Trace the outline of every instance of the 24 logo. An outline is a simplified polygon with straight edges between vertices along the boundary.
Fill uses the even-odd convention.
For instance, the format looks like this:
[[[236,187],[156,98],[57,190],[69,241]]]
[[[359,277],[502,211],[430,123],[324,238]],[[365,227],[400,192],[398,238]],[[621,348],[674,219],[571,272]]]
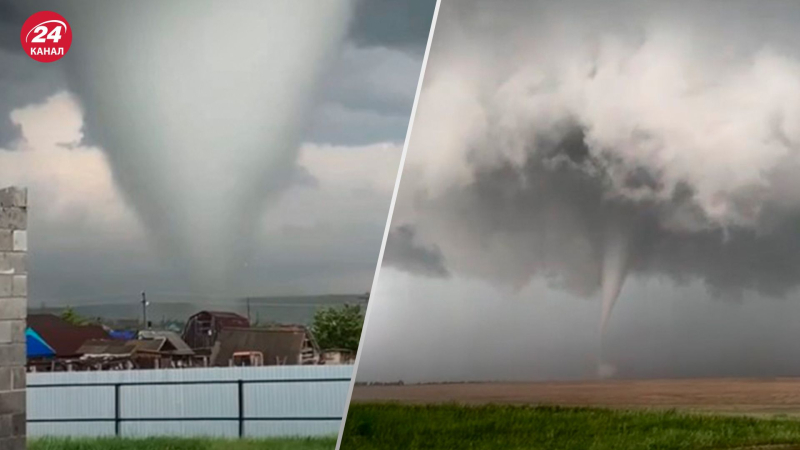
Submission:
[[[72,29],[65,18],[55,12],[47,11],[41,11],[30,16],[23,25],[20,36],[22,46],[25,52],[33,59],[37,61],[47,63],[56,61],[65,55],[71,46],[72,38]]]

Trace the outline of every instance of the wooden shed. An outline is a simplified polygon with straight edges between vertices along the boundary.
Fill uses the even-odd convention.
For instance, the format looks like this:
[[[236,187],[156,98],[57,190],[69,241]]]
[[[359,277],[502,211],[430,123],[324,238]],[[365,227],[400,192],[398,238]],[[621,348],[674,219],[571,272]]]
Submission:
[[[207,311],[202,311],[195,314],[189,318],[184,328],[182,339],[188,346],[194,350],[201,350],[205,349],[209,351],[214,345],[222,328],[249,328],[250,324],[248,319],[240,315],[229,312]]]

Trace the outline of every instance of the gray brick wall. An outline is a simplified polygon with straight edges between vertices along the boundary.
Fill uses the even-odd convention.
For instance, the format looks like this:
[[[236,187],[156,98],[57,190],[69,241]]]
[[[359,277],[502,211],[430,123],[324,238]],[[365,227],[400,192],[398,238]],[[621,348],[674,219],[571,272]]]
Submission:
[[[0,449],[7,450],[25,449],[26,422],[25,393],[25,325],[27,296],[27,193],[24,189],[12,187],[0,190]]]

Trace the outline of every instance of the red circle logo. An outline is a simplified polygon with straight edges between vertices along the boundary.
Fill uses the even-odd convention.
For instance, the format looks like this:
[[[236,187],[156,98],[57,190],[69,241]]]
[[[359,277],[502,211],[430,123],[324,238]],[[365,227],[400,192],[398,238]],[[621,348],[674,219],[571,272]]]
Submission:
[[[65,55],[69,49],[72,41],[72,30],[65,18],[55,12],[47,11],[41,11],[30,16],[23,25],[20,36],[22,46],[27,55],[39,62],[47,63],[56,61]]]

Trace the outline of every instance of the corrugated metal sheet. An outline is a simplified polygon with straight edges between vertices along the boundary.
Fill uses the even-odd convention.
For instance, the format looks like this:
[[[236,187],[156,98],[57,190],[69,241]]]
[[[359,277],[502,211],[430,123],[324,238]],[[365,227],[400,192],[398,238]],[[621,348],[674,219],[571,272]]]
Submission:
[[[28,436],[91,436],[114,435],[116,431],[115,383],[123,383],[119,388],[119,429],[122,436],[214,436],[235,437],[239,435],[239,396],[237,380],[245,380],[242,386],[244,418],[244,435],[251,437],[306,436],[337,435],[352,373],[352,366],[273,366],[269,367],[252,367],[53,373],[28,373]],[[152,383],[186,383],[211,382],[207,384],[185,384],[151,385]],[[75,422],[58,422],[67,419]]]

